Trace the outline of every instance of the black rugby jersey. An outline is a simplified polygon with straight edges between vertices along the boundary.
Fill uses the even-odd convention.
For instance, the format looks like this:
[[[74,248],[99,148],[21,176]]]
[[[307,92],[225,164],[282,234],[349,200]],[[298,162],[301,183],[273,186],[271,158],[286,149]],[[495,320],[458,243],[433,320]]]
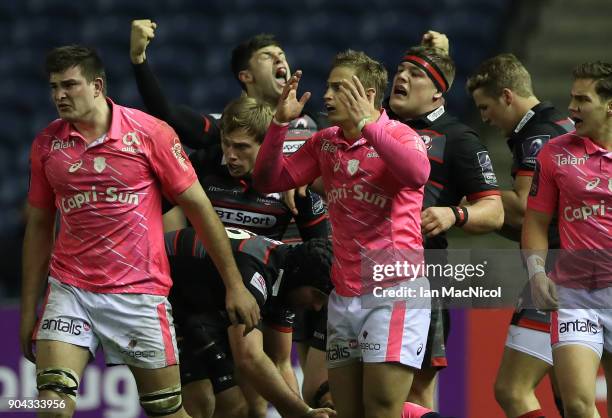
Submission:
[[[469,202],[490,195],[496,195],[500,194],[492,163],[487,149],[480,141],[476,132],[447,113],[443,105],[436,109],[415,119],[402,121],[416,131],[422,138],[426,146],[431,167],[430,175],[425,187],[425,192],[423,204],[424,208],[435,206],[457,206],[465,195]],[[424,245],[425,249],[445,249],[448,245],[445,233],[435,237],[426,239]]]
[[[533,176],[536,166],[537,155],[545,143],[551,139],[574,130],[573,122],[559,111],[549,102],[541,102],[528,111],[518,124],[507,141],[509,147],[512,153],[513,163],[511,170],[512,177],[521,176]],[[523,308],[533,306],[530,287],[528,282],[522,292],[511,320],[511,324],[544,332],[550,332],[550,312],[533,309]],[[548,233],[548,245],[550,249],[560,249],[560,240],[556,215],[550,223]],[[554,256],[548,256],[546,262],[546,270],[550,271],[555,261]]]
[[[193,228],[186,228],[165,234],[165,246],[170,265],[173,284],[169,297],[174,311],[175,322],[179,325],[189,316],[205,313],[225,312],[225,287],[222,279]],[[250,232],[242,229],[226,227],[233,253],[245,286],[254,297],[259,305],[264,322],[279,331],[290,332],[292,327],[294,314],[279,298],[286,257],[291,246],[267,237],[254,235]]]
[[[309,192],[305,198],[296,197],[296,205],[299,212],[295,219],[279,193],[261,194],[252,188],[250,178],[233,178],[222,161],[223,157],[220,145],[219,115],[203,115],[186,106],[177,106],[169,103],[162,91],[158,81],[146,61],[141,64],[132,64],[139,91],[147,109],[151,114],[165,121],[176,130],[182,143],[195,150],[190,156],[191,162],[206,193],[222,221],[225,225],[243,228],[275,239],[296,240],[300,238],[306,240],[316,237],[323,238],[329,236],[329,224],[324,202],[317,194]],[[294,152],[317,131],[317,123],[308,113],[291,121],[282,151],[287,155]],[[165,203],[164,210],[170,209]]]
[[[541,102],[528,111],[519,123],[507,141],[508,146],[512,152],[513,158],[513,162],[511,174],[514,179],[518,175],[525,175],[532,176],[534,172],[537,156],[543,145],[551,139],[574,130],[573,122],[556,109],[550,102]]]

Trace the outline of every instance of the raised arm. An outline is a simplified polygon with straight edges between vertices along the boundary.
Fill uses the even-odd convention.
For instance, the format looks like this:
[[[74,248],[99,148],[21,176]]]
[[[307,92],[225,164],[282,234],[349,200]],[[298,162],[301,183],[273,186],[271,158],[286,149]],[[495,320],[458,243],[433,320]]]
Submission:
[[[313,139],[309,140],[296,152],[288,157],[284,157],[282,150],[289,122],[300,115],[306,102],[311,95],[308,91],[297,101],[297,89],[302,73],[298,70],[285,85],[277,106],[275,115],[258,154],[253,174],[253,182],[256,189],[261,192],[268,193],[283,191],[307,184],[320,175],[316,159],[310,153],[309,145]]]
[[[219,128],[215,119],[209,116],[203,115],[184,105],[176,105],[168,101],[158,80],[148,64],[146,57],[146,48],[155,35],[156,23],[148,19],[133,20],[131,28],[130,47],[130,56],[138,89],[148,112],[154,116],[165,121],[174,128],[183,143],[193,149],[200,149],[219,142],[220,135]]]

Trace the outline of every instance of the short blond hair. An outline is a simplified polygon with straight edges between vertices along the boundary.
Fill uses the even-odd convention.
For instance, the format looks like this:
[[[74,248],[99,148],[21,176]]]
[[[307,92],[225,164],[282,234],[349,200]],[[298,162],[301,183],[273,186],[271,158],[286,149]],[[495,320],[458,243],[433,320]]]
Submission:
[[[503,53],[482,62],[476,72],[468,79],[466,87],[470,95],[477,89],[482,88],[484,93],[488,96],[493,97],[499,97],[506,88],[511,90],[520,97],[529,97],[534,95],[531,78],[530,74],[524,66],[513,53]]]
[[[375,106],[379,108],[382,107],[382,103],[387,85],[388,79],[388,75],[386,70],[382,64],[369,57],[363,52],[349,49],[336,55],[331,68],[342,67],[350,68],[355,70],[355,74],[359,79],[365,89],[374,88],[376,92],[375,99]]]
[[[244,128],[248,134],[252,135],[257,143],[261,144],[265,136],[267,130],[272,120],[274,113],[273,109],[268,105],[253,98],[245,95],[231,101],[224,109],[221,119],[221,131],[222,135],[226,135],[240,128]]]

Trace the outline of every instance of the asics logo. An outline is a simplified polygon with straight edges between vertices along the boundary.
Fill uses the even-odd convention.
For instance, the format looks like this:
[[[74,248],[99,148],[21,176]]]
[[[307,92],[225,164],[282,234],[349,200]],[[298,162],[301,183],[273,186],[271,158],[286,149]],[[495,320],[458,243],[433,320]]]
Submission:
[[[600,181],[600,179],[598,178],[594,179],[594,180],[587,182],[586,186],[586,190],[589,191],[593,190],[595,188],[599,185]]]
[[[74,163],[69,166],[68,170],[70,173],[74,173],[75,172],[82,166],[83,162],[84,161],[80,160]]]

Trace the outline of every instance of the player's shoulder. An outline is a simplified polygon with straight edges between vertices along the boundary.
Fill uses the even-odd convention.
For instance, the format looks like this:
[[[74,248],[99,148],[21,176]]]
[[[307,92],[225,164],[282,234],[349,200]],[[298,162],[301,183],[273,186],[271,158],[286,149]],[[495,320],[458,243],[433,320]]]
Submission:
[[[541,153],[545,155],[551,155],[554,153],[564,152],[564,153],[573,148],[578,147],[583,148],[584,144],[583,139],[578,135],[572,132],[571,132],[553,138],[544,144],[542,148]]]
[[[174,132],[173,128],[166,122],[141,110],[125,106],[115,104],[114,109],[119,112],[119,116],[121,119],[122,127],[131,130],[141,131],[148,135],[149,134],[164,131],[172,133]],[[113,117],[117,117],[114,114]]]
[[[69,144],[70,139],[68,138],[69,128],[69,123],[61,119],[56,119],[38,133],[37,134],[34,139],[34,145],[42,149],[50,149],[55,147],[58,149],[73,145],[75,143]]]

